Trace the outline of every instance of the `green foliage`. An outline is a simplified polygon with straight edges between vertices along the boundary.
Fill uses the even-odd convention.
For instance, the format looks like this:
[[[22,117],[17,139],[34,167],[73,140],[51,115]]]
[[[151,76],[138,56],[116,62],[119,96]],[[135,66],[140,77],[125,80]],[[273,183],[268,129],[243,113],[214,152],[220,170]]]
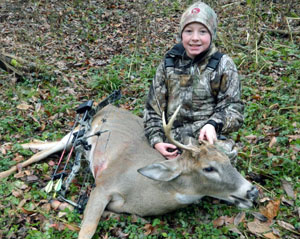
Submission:
[[[109,65],[103,68],[95,70],[95,69],[90,70],[89,74],[89,78],[91,79],[88,83],[89,87],[96,92],[98,92],[98,97],[102,97],[115,90],[120,88],[125,90],[125,94],[120,103],[133,102],[131,106],[132,110],[135,114],[142,115],[143,107],[144,107],[145,97],[150,86],[150,84],[155,73],[155,67],[153,67],[154,63],[158,64],[159,58],[158,54],[153,54],[145,55],[137,53],[129,57],[121,55],[113,57]]]

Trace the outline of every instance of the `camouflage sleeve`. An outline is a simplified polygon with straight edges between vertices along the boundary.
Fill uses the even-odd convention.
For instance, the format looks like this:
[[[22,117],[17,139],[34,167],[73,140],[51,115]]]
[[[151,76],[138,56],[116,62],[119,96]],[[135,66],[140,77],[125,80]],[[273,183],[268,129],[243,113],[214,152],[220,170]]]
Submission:
[[[157,69],[156,74],[152,82],[146,102],[144,113],[144,124],[145,134],[149,142],[152,147],[157,143],[165,141],[165,136],[162,125],[162,112],[166,109],[167,95],[166,76],[165,69],[163,61]]]
[[[225,134],[236,131],[240,128],[244,120],[243,114],[244,106],[243,102],[241,100],[241,84],[236,67],[232,59],[225,54],[219,64],[218,70],[221,76],[219,91],[217,98],[217,104],[215,109],[215,113],[211,116],[208,122],[215,122],[217,126],[216,130],[221,132]]]

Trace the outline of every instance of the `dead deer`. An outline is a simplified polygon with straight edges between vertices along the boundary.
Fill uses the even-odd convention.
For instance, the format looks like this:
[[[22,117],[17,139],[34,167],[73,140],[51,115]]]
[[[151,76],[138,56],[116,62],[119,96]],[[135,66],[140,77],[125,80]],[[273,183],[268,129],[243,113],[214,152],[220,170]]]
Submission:
[[[129,213],[141,216],[160,215],[196,203],[204,196],[209,196],[230,202],[241,208],[250,208],[258,195],[258,190],[249,182],[232,166],[228,157],[222,153],[213,145],[204,144],[196,146],[190,145],[184,145],[172,139],[170,131],[178,110],[174,114],[167,125],[164,120],[164,129],[169,140],[179,148],[183,150],[182,154],[175,159],[167,160],[158,152],[149,145],[144,135],[142,119],[123,109],[108,105],[96,114],[93,119],[90,131],[87,136],[88,143],[92,146],[90,150],[86,151],[86,158],[89,162],[91,171],[95,180],[95,186],[92,191],[85,209],[79,237],[80,239],[91,238],[94,234],[104,209],[117,213]],[[22,145],[26,148],[33,148],[43,150],[23,163],[24,167],[63,149],[70,135],[66,135],[61,141],[46,143],[31,143]],[[17,170],[13,168],[5,172],[0,173],[0,178],[5,177]],[[100,130],[110,132],[97,137],[88,137]]]

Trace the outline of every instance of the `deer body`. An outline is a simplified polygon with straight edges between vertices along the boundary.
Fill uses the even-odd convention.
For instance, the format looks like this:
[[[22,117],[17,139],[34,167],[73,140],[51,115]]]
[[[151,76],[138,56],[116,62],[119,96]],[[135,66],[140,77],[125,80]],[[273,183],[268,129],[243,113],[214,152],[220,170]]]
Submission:
[[[242,208],[250,208],[258,193],[256,188],[239,174],[231,164],[229,159],[212,145],[192,146],[184,146],[177,142],[173,142],[184,150],[183,154],[175,159],[167,160],[158,152],[149,145],[144,135],[142,119],[125,110],[114,107],[109,105],[96,114],[93,119],[91,129],[87,136],[88,143],[92,146],[90,150],[86,151],[86,157],[90,163],[91,171],[95,179],[96,186],[92,191],[85,209],[81,229],[79,235],[79,239],[92,238],[102,214],[105,209],[118,213],[128,213],[143,216],[163,214],[199,201],[204,196],[210,196],[231,202]],[[56,144],[27,144],[23,147],[44,149],[31,161],[36,161],[46,157],[50,154],[63,149],[67,141],[68,135]],[[99,136],[92,136],[99,131],[104,132]],[[166,136],[170,136],[166,127]]]

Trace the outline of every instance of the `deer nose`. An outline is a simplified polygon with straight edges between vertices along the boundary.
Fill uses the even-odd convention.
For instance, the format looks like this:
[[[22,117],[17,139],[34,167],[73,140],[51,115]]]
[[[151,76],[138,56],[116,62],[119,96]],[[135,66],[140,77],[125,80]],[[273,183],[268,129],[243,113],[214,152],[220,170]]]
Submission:
[[[258,197],[258,189],[254,186],[253,185],[251,189],[247,191],[247,198],[251,200],[251,201],[255,201]]]

